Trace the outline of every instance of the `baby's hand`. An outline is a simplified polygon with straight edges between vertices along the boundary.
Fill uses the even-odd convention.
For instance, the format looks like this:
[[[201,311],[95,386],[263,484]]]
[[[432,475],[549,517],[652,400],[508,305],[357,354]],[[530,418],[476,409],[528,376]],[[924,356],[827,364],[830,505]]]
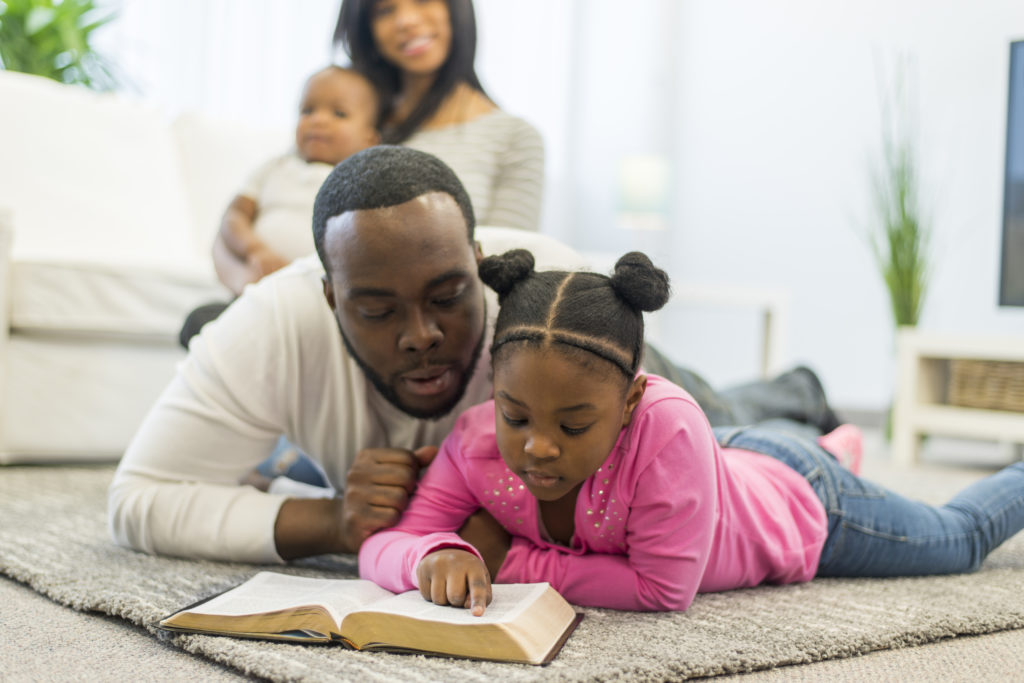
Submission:
[[[490,576],[483,562],[475,555],[467,551],[453,548],[446,548],[429,554],[421,561],[417,569],[417,575],[420,591],[424,598],[438,605],[460,606],[471,609],[473,616],[481,616],[492,598]]]
[[[257,280],[288,265],[288,261],[270,248],[264,245],[262,245],[251,250],[246,257],[246,263],[256,276]]]

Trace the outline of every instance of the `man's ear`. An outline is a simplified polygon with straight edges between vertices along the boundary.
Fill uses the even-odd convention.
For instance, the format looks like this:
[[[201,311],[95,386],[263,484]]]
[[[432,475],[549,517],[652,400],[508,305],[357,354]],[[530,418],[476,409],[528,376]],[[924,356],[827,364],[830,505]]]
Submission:
[[[336,304],[334,296],[333,287],[325,274],[321,277],[322,282],[323,292],[326,300],[331,310],[336,312]]]
[[[630,424],[633,413],[640,401],[645,391],[647,382],[647,376],[642,374],[636,377],[632,382],[628,390],[623,415],[622,427],[624,428]]]
[[[483,260],[484,256],[481,245],[479,241],[474,241],[474,253],[477,265]]]

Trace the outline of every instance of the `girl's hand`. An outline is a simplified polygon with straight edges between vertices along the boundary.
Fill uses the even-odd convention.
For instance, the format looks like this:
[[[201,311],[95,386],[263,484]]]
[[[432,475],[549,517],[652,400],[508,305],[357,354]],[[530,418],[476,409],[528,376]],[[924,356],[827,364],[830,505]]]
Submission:
[[[484,509],[480,509],[470,516],[458,531],[459,536],[466,542],[474,546],[483,558],[490,576],[497,576],[510,548],[511,542],[511,537],[507,530]]]
[[[408,504],[411,496],[417,485],[420,471],[432,461],[438,450],[436,446],[424,446],[414,451],[401,449],[379,448],[364,449],[359,452],[347,475],[339,519],[339,532],[344,552],[357,552],[365,539],[378,530],[396,525]]]
[[[449,605],[471,609],[473,616],[482,616],[486,606],[492,600],[490,576],[483,562],[476,556],[468,551],[452,548],[446,548],[429,554],[421,561],[417,569],[417,576],[421,594],[427,600],[439,605]]]

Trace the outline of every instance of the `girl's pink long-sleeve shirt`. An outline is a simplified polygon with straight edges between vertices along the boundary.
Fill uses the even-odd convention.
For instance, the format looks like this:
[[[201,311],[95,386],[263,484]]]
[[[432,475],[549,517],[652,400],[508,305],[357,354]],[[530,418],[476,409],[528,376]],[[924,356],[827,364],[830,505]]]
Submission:
[[[827,533],[826,510],[806,480],[788,466],[768,456],[742,450],[720,448],[702,411],[686,392],[660,377],[650,376],[644,396],[602,467],[582,484],[575,507],[575,531],[569,547],[551,541],[543,529],[536,499],[506,466],[496,446],[493,400],[464,412],[425,475],[398,526],[372,535],[359,552],[360,575],[396,592],[415,589],[417,564],[429,553],[449,546],[479,553],[454,533],[473,512],[483,507],[513,535],[508,555],[494,580],[498,583],[548,582],[571,602],[581,605],[637,610],[686,610],[697,592],[712,592],[761,584],[807,581],[814,577]]]

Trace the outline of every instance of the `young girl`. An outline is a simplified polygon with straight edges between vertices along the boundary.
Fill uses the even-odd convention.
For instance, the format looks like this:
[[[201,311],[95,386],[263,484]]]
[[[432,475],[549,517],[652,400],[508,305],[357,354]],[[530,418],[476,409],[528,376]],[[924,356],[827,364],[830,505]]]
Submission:
[[[1024,463],[1015,464],[970,487],[942,508],[913,502],[858,478],[818,444],[781,433],[755,428],[727,428],[715,434],[690,395],[659,377],[638,374],[643,338],[642,311],[658,310],[668,298],[668,277],[639,252],[622,257],[610,278],[592,273],[534,272],[532,255],[520,249],[480,263],[481,278],[498,292],[501,305],[491,346],[495,400],[466,411],[444,443],[397,528],[376,533],[364,543],[359,556],[360,574],[395,592],[419,587],[425,598],[439,604],[463,605],[482,615],[491,583],[548,581],[570,601],[582,605],[639,610],[686,610],[696,593],[811,580],[815,576],[882,576],[963,572],[976,569],[991,550],[1024,527]],[[507,533],[476,534],[477,548],[454,533],[478,507],[488,512]]]

